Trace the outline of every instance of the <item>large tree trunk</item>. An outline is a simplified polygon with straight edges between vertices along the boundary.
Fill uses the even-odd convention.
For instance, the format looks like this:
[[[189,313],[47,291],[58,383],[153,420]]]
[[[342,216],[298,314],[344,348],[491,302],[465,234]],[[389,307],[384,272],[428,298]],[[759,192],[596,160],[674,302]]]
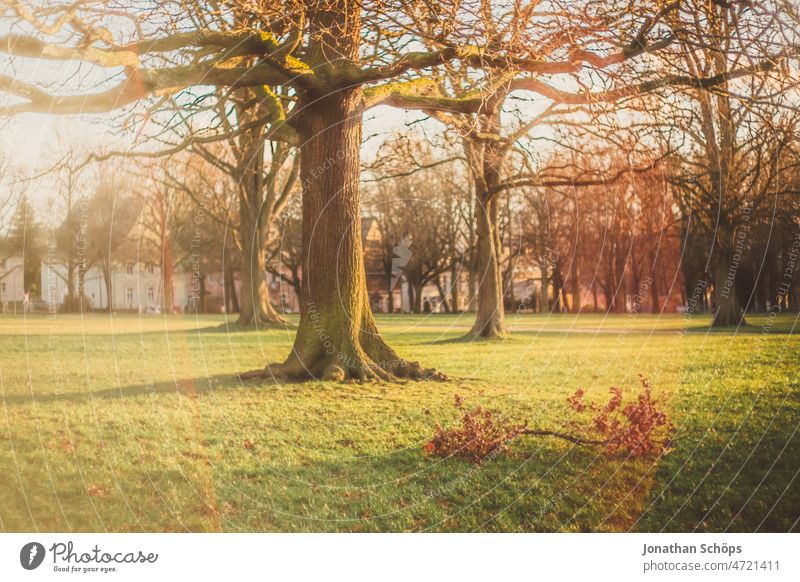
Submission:
[[[242,284],[241,289],[240,315],[237,321],[240,325],[259,327],[285,327],[288,323],[272,306],[269,296],[269,291],[266,279],[266,259],[263,244],[254,236],[243,241],[243,267],[241,273]]]
[[[320,378],[324,380],[418,378],[441,378],[440,374],[403,359],[385,342],[378,331],[368,300],[361,239],[359,178],[362,113],[360,109],[361,92],[359,87],[329,92],[323,96],[304,95],[298,105],[297,127],[300,135],[301,175],[303,187],[303,263],[301,319],[292,351],[285,362],[243,374],[243,377],[273,377],[296,379]]]
[[[496,205],[496,197],[486,192],[476,192],[475,216],[476,222],[476,233],[477,301],[476,320],[467,337],[488,339],[505,338],[508,333],[505,324],[503,299],[502,280],[499,264],[498,233]]]

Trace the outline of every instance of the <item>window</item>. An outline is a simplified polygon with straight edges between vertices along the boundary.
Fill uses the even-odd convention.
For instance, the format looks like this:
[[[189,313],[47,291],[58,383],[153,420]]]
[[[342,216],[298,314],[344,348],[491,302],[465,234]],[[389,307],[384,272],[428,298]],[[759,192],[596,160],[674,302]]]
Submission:
[[[132,307],[134,302],[134,290],[131,288],[127,288],[126,291],[126,297],[129,307]]]
[[[132,263],[128,263],[126,266],[126,272],[128,275],[132,275],[134,272],[134,264]]]
[[[154,265],[151,263],[147,263],[145,267],[146,274],[148,275],[152,275],[154,272]]]
[[[147,289],[147,299],[150,304],[154,303],[155,298],[155,294],[154,289],[155,288],[149,287]]]
[[[5,269],[7,264],[7,260],[5,259],[0,259],[0,269]]]
[[[6,283],[2,283],[0,286],[0,293],[3,295],[5,295],[6,289]]]

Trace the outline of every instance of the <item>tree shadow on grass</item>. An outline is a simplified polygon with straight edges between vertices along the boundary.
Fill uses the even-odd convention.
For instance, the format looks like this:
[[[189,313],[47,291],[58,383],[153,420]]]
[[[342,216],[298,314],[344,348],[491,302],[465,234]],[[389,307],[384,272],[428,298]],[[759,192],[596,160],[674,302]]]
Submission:
[[[454,337],[441,339],[430,342],[423,342],[427,345],[447,345],[458,344],[467,345],[471,344],[482,345],[499,345],[513,340],[513,334],[510,334],[504,337],[490,338],[475,337],[467,334],[468,335],[459,335]]]
[[[95,390],[82,390],[78,392],[60,392],[31,395],[5,395],[4,400],[5,405],[22,405],[35,403],[40,404],[59,402],[81,403],[109,399],[133,398],[141,396],[178,394],[183,395],[199,395],[228,390],[267,387],[277,387],[285,383],[263,379],[258,382],[240,380],[234,373],[192,378],[187,378],[156,382],[148,384],[139,384]]]
[[[228,333],[251,332],[295,331],[298,329],[298,324],[291,322],[287,322],[284,324],[249,324],[245,325],[241,324],[235,321],[225,322],[216,326],[205,327],[200,330],[205,333]]]
[[[613,499],[607,501],[601,496],[592,497],[597,481],[637,479],[643,467],[622,462],[595,464],[596,451],[557,442],[542,441],[520,443],[510,452],[477,466],[461,459],[426,457],[420,443],[380,455],[359,456],[357,451],[343,447],[326,451],[330,456],[306,460],[301,463],[275,465],[274,461],[251,467],[232,467],[223,482],[231,485],[231,493],[236,495],[237,512],[252,516],[252,507],[279,488],[291,491],[280,508],[287,521],[272,525],[286,530],[299,531],[516,531],[607,530],[624,529],[607,522],[617,511]],[[594,507],[574,521],[575,511],[582,508],[587,499],[593,499]],[[580,477],[590,471],[594,478],[581,485]],[[256,455],[261,447],[271,448],[270,444],[256,442],[253,449]],[[226,518],[235,523],[237,516],[232,515]]]

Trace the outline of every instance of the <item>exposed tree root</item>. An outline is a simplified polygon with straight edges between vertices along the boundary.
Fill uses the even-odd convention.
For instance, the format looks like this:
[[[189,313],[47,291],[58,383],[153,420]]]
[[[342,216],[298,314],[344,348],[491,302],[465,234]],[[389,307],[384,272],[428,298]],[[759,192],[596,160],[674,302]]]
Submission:
[[[333,382],[352,381],[364,382],[373,381],[396,382],[404,380],[424,381],[428,380],[445,381],[449,378],[434,369],[423,368],[419,363],[405,360],[396,360],[390,365],[380,365],[369,359],[360,358],[356,360],[350,360],[334,358],[327,358],[320,361],[305,364],[295,357],[290,357],[286,362],[270,364],[264,368],[252,370],[239,374],[239,378],[244,380],[257,379],[270,379],[288,381],[324,380]]]
[[[412,362],[399,357],[393,350],[380,339],[371,338],[367,345],[349,346],[345,349],[335,350],[327,350],[314,346],[310,349],[301,349],[299,355],[296,347],[285,362],[271,364],[262,369],[252,370],[238,375],[242,379],[272,379],[290,381],[322,380],[335,382],[346,381],[376,381],[395,382],[403,380],[423,381],[428,380],[444,381],[448,378],[437,370],[422,367],[418,362]]]
[[[496,318],[491,318],[487,321],[477,321],[469,332],[461,338],[464,341],[495,340],[506,340],[510,335],[504,323]]]
[[[238,320],[233,324],[237,327],[245,329],[262,330],[283,329],[294,329],[297,327],[288,321],[284,320],[278,321],[274,321],[263,319],[246,321]]]

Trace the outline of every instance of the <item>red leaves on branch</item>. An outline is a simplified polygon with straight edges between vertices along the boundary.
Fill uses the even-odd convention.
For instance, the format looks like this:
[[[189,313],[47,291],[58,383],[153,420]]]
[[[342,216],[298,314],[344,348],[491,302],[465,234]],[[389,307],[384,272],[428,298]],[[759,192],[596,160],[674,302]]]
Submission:
[[[455,456],[466,459],[476,464],[481,464],[485,459],[506,451],[509,443],[520,435],[526,428],[524,424],[515,424],[504,418],[497,418],[494,412],[480,407],[464,412],[464,397],[457,394],[454,397],[454,406],[463,412],[460,426],[444,428],[437,422],[433,437],[423,448],[425,454],[442,457]]]
[[[606,442],[605,446],[612,451],[622,450],[635,457],[651,454],[663,454],[671,448],[671,438],[674,427],[664,411],[659,408],[660,401],[653,396],[651,383],[644,376],[638,375],[643,390],[634,402],[623,406],[623,391],[616,386],[610,389],[611,397],[605,406],[584,402],[584,390],[579,389],[568,400],[573,410],[579,413],[589,410],[595,414],[591,421],[591,431]]]
[[[634,457],[663,454],[671,450],[671,438],[674,428],[666,413],[659,407],[660,401],[653,397],[652,387],[647,379],[640,374],[639,378],[643,389],[634,402],[623,405],[623,390],[617,387],[610,388],[611,395],[605,406],[585,401],[585,390],[579,389],[567,399],[570,406],[576,413],[593,413],[589,424],[582,427],[573,421],[569,425],[581,434],[568,434],[555,431],[530,429],[526,423],[519,424],[505,418],[499,418],[496,412],[479,407],[466,411],[463,397],[456,393],[454,404],[463,414],[458,425],[446,428],[437,423],[433,436],[423,449],[425,454],[442,457],[454,456],[480,464],[488,458],[507,451],[511,442],[523,435],[552,436],[583,445],[603,446],[610,452],[623,451]]]

